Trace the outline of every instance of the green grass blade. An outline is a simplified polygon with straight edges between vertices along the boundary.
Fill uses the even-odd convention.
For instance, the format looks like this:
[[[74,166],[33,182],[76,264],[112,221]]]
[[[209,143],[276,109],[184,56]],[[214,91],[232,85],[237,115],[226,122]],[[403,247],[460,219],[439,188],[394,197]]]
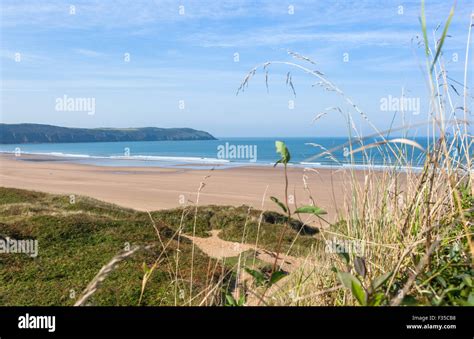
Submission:
[[[439,56],[441,52],[443,44],[447,34],[448,29],[450,25],[452,18],[454,14],[454,9],[455,7],[454,4],[450,11],[448,18],[444,27],[442,35],[436,52],[435,57],[432,63],[430,70],[431,73]]]
[[[425,7],[424,0],[422,0],[421,3],[421,12],[420,21],[423,34],[424,43],[425,47],[425,52],[426,56],[429,56],[429,47],[427,33],[426,22],[425,11]]]

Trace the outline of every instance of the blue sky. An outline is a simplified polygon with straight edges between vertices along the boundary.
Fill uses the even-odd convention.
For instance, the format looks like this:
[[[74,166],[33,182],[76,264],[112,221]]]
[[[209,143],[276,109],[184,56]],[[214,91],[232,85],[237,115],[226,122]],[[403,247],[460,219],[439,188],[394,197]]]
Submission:
[[[42,1],[2,0],[1,5],[1,121],[7,123],[32,122],[77,127],[189,127],[205,130],[217,136],[334,136],[347,135],[347,124],[338,112],[333,110],[312,124],[313,117],[331,107],[337,106],[346,111],[351,110],[339,96],[313,85],[319,80],[285,65],[270,65],[269,70],[269,94],[266,89],[264,72],[259,70],[244,93],[235,96],[236,91],[247,72],[258,64],[278,60],[305,64],[287,54],[289,49],[312,58],[317,65],[306,64],[311,68],[322,72],[354,101],[380,130],[388,129],[396,112],[380,110],[380,100],[389,96],[400,97],[403,88],[407,97],[421,98],[421,113],[405,115],[407,123],[427,120],[426,85],[418,64],[423,62],[422,49],[411,41],[419,34],[419,1],[319,1],[259,1],[255,0],[213,1],[136,0],[122,1]],[[444,51],[444,59],[451,78],[462,83],[468,26],[474,2],[461,0],[457,4],[456,10]],[[63,96],[95,98],[96,111],[93,116],[83,112],[55,111],[55,99]],[[450,0],[428,1],[426,10],[431,38],[436,25],[444,22],[452,4]],[[364,134],[371,134],[371,128],[356,115],[354,123]],[[296,90],[296,98],[285,82],[289,70]],[[401,115],[396,113],[394,125],[401,125]],[[15,62],[15,53],[21,53],[21,62]],[[458,107],[463,101],[453,93]],[[124,60],[125,52],[130,54],[130,62]],[[294,100],[294,109],[289,109],[289,100]],[[179,109],[180,100],[184,101],[185,109]],[[75,14],[71,14],[71,5],[75,6]],[[236,52],[240,61],[233,60]],[[422,128],[415,133],[424,134]]]

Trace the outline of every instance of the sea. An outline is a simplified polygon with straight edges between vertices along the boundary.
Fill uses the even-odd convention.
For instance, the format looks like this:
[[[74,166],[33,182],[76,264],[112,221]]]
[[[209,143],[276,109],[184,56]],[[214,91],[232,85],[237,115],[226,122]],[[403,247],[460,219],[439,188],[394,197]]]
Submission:
[[[383,168],[393,166],[401,168],[408,167],[412,168],[422,167],[424,160],[424,152],[415,147],[405,144],[396,144],[382,145],[351,154],[351,150],[355,150],[361,146],[360,142],[341,137],[293,137],[289,138],[267,137],[227,137],[214,140],[172,141],[99,142],[81,143],[7,144],[0,145],[0,153],[12,153],[20,157],[24,154],[32,154],[44,156],[49,160],[106,166],[143,167],[141,166],[206,168],[226,168],[238,166],[272,166],[281,157],[276,151],[275,144],[277,140],[285,142],[290,153],[290,166],[315,167],[360,167]],[[411,138],[423,148],[427,147],[428,141],[426,137]],[[381,137],[363,140],[365,145],[382,141]],[[402,153],[407,161],[402,162],[398,161]],[[34,161],[35,157],[25,157],[25,160]]]

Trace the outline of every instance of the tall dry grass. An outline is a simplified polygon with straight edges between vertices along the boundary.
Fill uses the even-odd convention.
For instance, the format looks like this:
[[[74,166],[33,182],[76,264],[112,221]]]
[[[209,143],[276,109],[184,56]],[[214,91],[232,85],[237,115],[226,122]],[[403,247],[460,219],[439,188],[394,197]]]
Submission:
[[[318,85],[339,95],[353,109],[348,111],[336,106],[335,111],[343,115],[348,125],[350,156],[358,152],[363,152],[366,166],[361,170],[350,169],[345,172],[347,187],[344,209],[340,211],[337,224],[320,230],[323,240],[346,240],[350,243],[363,245],[364,253],[353,253],[347,248],[336,251],[324,245],[314,249],[297,272],[292,273],[266,302],[278,305],[330,305],[381,304],[392,305],[409,304],[474,304],[474,292],[472,285],[474,245],[473,213],[474,173],[472,165],[472,150],[473,136],[469,121],[468,64],[472,15],[469,27],[464,75],[462,119],[455,114],[460,108],[455,106],[453,95],[457,85],[448,77],[442,50],[454,9],[450,12],[442,33],[433,32],[433,45],[429,44],[423,1],[421,7],[421,20],[426,61],[424,74],[429,91],[427,119],[428,131],[428,144],[425,148],[407,137],[388,140],[384,131],[380,131],[354,101],[319,71],[313,70],[315,63],[309,58],[294,52],[288,53],[301,62],[267,62],[253,69],[244,79],[237,92],[243,91],[259,68],[263,68],[268,80],[268,68],[275,64],[282,64],[302,71],[318,79]],[[353,114],[359,114],[375,132],[365,139],[355,126]],[[376,149],[387,163],[386,169],[381,171],[370,162],[369,150]],[[416,168],[416,161],[409,156],[414,148],[422,149],[423,155],[422,169]],[[313,158],[331,155],[334,150],[325,150]],[[382,285],[375,287],[376,278],[386,277]],[[398,130],[407,136],[408,126],[401,126]],[[374,135],[382,141],[366,144]],[[289,76],[286,81],[294,92],[292,81]],[[361,288],[350,284],[354,277]],[[363,170],[364,180],[357,180]],[[320,114],[314,120],[320,119],[324,114]],[[445,258],[447,251],[452,254]],[[355,164],[353,156],[350,161]]]
[[[429,43],[423,2],[421,4],[421,19],[423,38],[421,44],[425,53],[424,77],[430,94],[426,99],[429,109],[425,114],[428,134],[426,147],[408,137],[408,130],[420,125],[393,127],[390,132],[399,131],[404,137],[392,139],[387,137],[387,131],[380,130],[354,101],[320,71],[314,69],[315,64],[310,58],[291,51],[287,53],[296,61],[270,61],[256,67],[249,72],[238,89],[237,93],[244,91],[259,69],[264,70],[267,88],[269,68],[275,64],[293,68],[317,79],[317,85],[328,91],[335,92],[350,109],[337,107],[316,117],[315,122],[328,114],[341,114],[347,123],[349,142],[334,149],[323,149],[313,157],[325,157],[337,161],[333,153],[339,148],[348,147],[351,163],[355,165],[354,155],[362,152],[365,167],[347,167],[344,171],[346,189],[343,207],[338,209],[338,222],[320,228],[319,245],[314,247],[307,256],[300,258],[300,267],[274,284],[257,287],[245,271],[249,263],[240,256],[233,270],[238,275],[232,280],[220,265],[209,262],[208,276],[221,272],[221,277],[217,282],[210,280],[206,288],[196,295],[193,290],[193,259],[190,280],[184,280],[179,276],[180,260],[180,247],[169,259],[170,276],[174,276],[175,305],[321,305],[397,305],[411,303],[422,305],[474,304],[474,288],[472,284],[474,246],[473,241],[473,219],[474,173],[472,165],[472,152],[473,136],[469,121],[471,114],[468,109],[470,102],[467,83],[469,70],[468,64],[472,17],[469,28],[462,95],[462,118],[455,115],[459,110],[453,97],[453,86],[459,86],[448,77],[442,50],[454,9],[449,15],[443,33],[433,32],[433,43]],[[312,195],[311,184],[314,169],[307,168],[302,179],[309,199],[316,205],[318,198]],[[354,124],[355,115],[359,115],[373,130],[374,134],[364,137]],[[190,202],[194,215],[193,237],[199,208],[199,196],[205,188],[206,176],[199,186],[195,202]],[[288,203],[288,179],[285,174],[286,187],[282,205],[288,218],[298,216]],[[386,167],[382,170],[372,163],[370,153],[375,150],[386,161]],[[358,245],[363,251],[354,251],[349,248],[327,246],[331,241]],[[275,244],[275,261],[272,269],[273,273],[279,270],[278,257],[291,251],[280,253],[280,244]],[[285,81],[294,93],[295,88],[289,72]],[[415,148],[421,150],[423,155],[420,159],[411,158]],[[145,271],[143,290],[154,268]],[[246,223],[244,223],[241,243],[246,243]],[[183,225],[182,217],[177,232],[179,241]],[[321,216],[303,219],[310,223]],[[378,143],[370,143],[375,136],[379,139]],[[191,210],[183,208],[183,217]],[[260,231],[262,214],[257,225]],[[259,247],[259,235],[254,247]],[[192,258],[196,250],[193,243]]]

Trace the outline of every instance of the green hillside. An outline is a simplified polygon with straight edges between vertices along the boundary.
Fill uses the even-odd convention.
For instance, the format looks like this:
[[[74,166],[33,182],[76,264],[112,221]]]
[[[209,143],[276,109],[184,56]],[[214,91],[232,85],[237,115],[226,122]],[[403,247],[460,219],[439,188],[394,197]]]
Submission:
[[[142,128],[125,128],[121,129],[111,128],[98,128],[94,129],[61,127],[49,125],[33,124],[0,124],[0,144],[7,144],[38,143],[66,143],[89,142],[106,142],[129,141],[154,141],[177,140],[215,140],[215,138],[207,132],[195,130],[190,128],[171,128],[167,129],[163,128],[148,127]]]

